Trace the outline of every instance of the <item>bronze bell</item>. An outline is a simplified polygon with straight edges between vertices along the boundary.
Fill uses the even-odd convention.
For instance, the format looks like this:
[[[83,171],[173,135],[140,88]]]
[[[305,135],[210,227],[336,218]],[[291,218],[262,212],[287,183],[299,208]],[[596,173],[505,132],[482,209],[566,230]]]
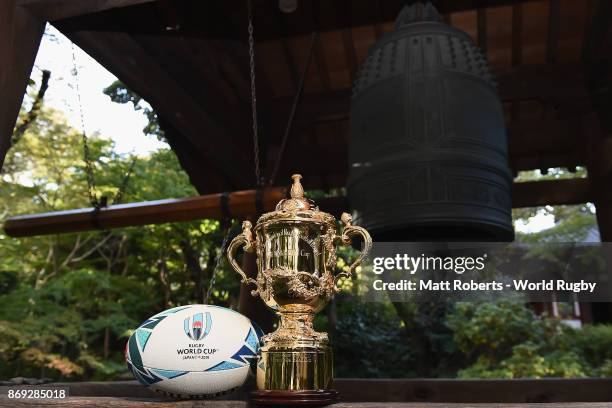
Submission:
[[[439,240],[506,241],[514,239],[511,218],[511,174],[507,162],[507,142],[502,106],[484,56],[465,32],[442,23],[436,9],[429,3],[404,7],[397,19],[395,31],[384,36],[370,48],[354,86],[351,107],[351,138],[349,150],[349,164],[348,197],[354,210],[356,222],[368,229],[376,241],[434,241]]]

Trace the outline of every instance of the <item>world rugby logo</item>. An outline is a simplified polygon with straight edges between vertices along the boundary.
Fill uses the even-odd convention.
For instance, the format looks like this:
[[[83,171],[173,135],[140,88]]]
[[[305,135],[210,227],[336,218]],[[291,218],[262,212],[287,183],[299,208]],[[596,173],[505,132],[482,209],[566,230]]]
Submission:
[[[212,323],[211,313],[207,312],[205,313],[197,313],[191,316],[184,319],[184,330],[186,335],[192,340],[197,341],[201,340],[208,335],[211,329]]]

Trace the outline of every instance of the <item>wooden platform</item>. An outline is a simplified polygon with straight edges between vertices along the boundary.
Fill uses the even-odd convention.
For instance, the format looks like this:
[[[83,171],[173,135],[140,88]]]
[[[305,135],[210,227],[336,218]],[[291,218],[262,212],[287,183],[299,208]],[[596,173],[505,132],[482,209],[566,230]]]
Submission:
[[[337,379],[334,386],[340,393],[342,402],[333,406],[338,408],[361,407],[365,408],[381,406],[390,407],[466,407],[470,406],[517,407],[612,407],[612,378],[592,379],[553,379],[485,380],[431,379]],[[70,390],[68,399],[51,401],[35,400],[16,400],[7,398],[8,387],[0,387],[0,407],[43,406],[77,407],[188,407],[235,408],[248,406],[245,396],[253,384],[249,384],[239,391],[215,400],[195,400],[181,401],[169,400],[141,386],[135,381],[119,381],[117,382],[83,382],[54,384],[58,385],[68,385]]]
[[[145,399],[102,397],[73,397],[64,401],[50,401],[40,400],[22,401],[9,400],[4,397],[0,397],[0,407],[30,407],[34,406],[73,407],[105,407],[109,408],[122,407],[172,408],[202,407],[209,408],[239,408],[248,407],[248,403],[243,401],[164,401]],[[373,408],[377,407],[394,408],[461,408],[474,407],[535,408],[597,408],[612,407],[612,403],[552,403],[540,404],[536,403],[530,404],[472,404],[450,403],[395,403],[373,402],[349,402],[333,404],[333,408]]]

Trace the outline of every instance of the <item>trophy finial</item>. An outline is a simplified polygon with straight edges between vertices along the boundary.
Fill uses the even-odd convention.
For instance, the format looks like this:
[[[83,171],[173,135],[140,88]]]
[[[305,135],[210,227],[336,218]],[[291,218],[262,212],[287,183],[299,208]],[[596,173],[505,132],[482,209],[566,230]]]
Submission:
[[[290,194],[291,198],[303,198],[304,196],[304,191],[302,186],[300,180],[303,177],[299,174],[295,174],[291,176],[293,180],[293,184],[291,187]]]

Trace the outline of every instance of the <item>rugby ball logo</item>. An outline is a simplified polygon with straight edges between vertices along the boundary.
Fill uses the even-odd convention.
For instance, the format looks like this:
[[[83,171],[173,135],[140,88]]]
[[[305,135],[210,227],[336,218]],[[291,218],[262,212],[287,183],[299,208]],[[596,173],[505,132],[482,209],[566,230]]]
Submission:
[[[184,319],[184,331],[187,336],[192,340],[197,341],[201,340],[208,335],[211,329],[212,325],[212,320],[210,312],[204,313],[197,313],[192,316],[188,317]]]

